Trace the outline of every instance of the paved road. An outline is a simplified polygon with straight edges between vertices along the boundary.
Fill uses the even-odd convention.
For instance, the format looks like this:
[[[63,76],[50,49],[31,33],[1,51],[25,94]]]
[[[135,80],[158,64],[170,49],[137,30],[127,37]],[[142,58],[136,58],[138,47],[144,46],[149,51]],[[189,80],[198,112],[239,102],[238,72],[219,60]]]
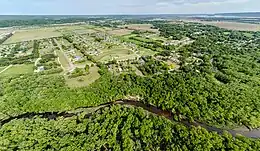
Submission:
[[[35,61],[35,65],[36,67],[38,63],[41,59],[42,58],[37,58],[37,60]]]
[[[0,74],[12,67],[14,65],[10,65],[1,71],[0,70]]]

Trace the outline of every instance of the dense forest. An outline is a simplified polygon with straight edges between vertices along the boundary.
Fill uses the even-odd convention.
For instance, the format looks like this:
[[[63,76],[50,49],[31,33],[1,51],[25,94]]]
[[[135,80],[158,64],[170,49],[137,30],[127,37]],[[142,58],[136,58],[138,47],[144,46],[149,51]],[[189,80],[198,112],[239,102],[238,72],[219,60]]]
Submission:
[[[33,119],[15,120],[3,126],[0,131],[0,149],[21,150],[106,150],[183,150],[187,151],[191,150],[198,151],[203,150],[207,151],[214,150],[257,150],[260,146],[260,142],[256,140],[250,140],[240,137],[233,139],[231,135],[226,133],[221,136],[216,133],[209,132],[202,128],[188,128],[180,124],[171,122],[163,118],[149,114],[144,110],[139,108],[125,107],[116,105],[99,110],[92,114],[81,113],[82,115],[69,118],[59,118],[55,120],[49,120],[38,117],[34,117]]]
[[[137,97],[144,103],[154,105],[162,109],[183,115],[175,118],[176,123],[154,115],[148,115],[144,110],[117,106],[97,111],[87,119],[83,116],[64,119],[48,120],[37,117],[25,120],[15,120],[4,125],[0,130],[0,146],[4,149],[10,147],[14,150],[84,150],[171,150],[258,150],[260,141],[242,137],[233,138],[229,133],[221,135],[198,128],[188,128],[178,123],[179,118],[184,117],[191,121],[198,121],[224,128],[246,126],[253,128],[260,127],[260,33],[256,32],[243,32],[226,30],[211,26],[191,23],[167,24],[154,21],[153,26],[159,29],[161,36],[175,40],[187,37],[195,41],[182,47],[170,47],[167,52],[163,51],[158,54],[165,56],[175,53],[180,55],[180,68],[170,72],[165,64],[151,57],[142,57],[144,63],[137,66],[145,76],[139,76],[133,73],[128,74],[114,75],[108,71],[107,66],[101,63],[97,63],[100,69],[101,77],[88,87],[78,88],[72,88],[66,87],[64,76],[48,74],[43,76],[40,74],[0,77],[0,119],[4,119],[27,112],[66,111],[81,107],[95,106],[127,97]],[[81,49],[81,45],[75,44],[74,47]],[[34,52],[32,58],[36,58],[38,54]],[[34,50],[37,50],[37,43],[34,43]]]

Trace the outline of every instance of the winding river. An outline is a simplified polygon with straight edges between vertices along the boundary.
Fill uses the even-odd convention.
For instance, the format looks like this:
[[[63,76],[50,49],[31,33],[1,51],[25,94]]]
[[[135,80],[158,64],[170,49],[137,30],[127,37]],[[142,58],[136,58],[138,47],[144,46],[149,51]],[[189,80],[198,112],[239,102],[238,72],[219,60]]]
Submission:
[[[13,120],[18,119],[23,119],[27,118],[30,119],[36,116],[41,116],[42,118],[46,118],[54,120],[59,117],[63,117],[66,118],[75,116],[85,111],[82,109],[90,109],[93,111],[88,114],[85,115],[86,118],[90,116],[94,112],[102,108],[112,105],[117,105],[115,104],[122,105],[128,105],[136,107],[140,107],[149,112],[159,116],[162,116],[172,121],[181,123],[187,126],[187,127],[191,127],[193,126],[197,127],[199,126],[204,128],[211,132],[216,132],[221,135],[224,131],[228,131],[234,137],[238,135],[238,134],[249,138],[260,138],[260,129],[256,129],[250,130],[246,128],[237,129],[231,130],[225,130],[195,121],[193,122],[188,122],[190,121],[184,119],[180,121],[178,121],[174,120],[174,115],[169,111],[164,111],[160,109],[155,106],[147,104],[145,104],[141,102],[133,100],[125,100],[121,99],[116,101],[107,103],[94,107],[81,107],[71,111],[67,112],[50,112],[36,113],[34,112],[22,114],[14,117],[10,117],[6,119],[0,121],[0,126],[2,126],[7,123]]]

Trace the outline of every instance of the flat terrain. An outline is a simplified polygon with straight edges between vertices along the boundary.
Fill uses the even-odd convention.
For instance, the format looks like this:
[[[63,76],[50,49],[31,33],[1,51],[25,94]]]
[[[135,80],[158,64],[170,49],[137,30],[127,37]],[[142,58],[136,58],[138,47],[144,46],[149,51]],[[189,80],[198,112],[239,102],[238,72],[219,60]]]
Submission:
[[[9,68],[0,74],[0,76],[8,76],[20,74],[26,74],[35,72],[33,70],[33,68],[34,64],[24,64],[20,65],[15,65]]]
[[[98,72],[99,68],[95,66],[93,68],[92,66],[89,70],[90,73],[89,74],[85,76],[81,76],[76,78],[70,78],[72,79],[66,78],[66,84],[70,87],[82,87],[87,86],[92,83],[96,81],[96,80],[100,78],[100,74]]]
[[[57,50],[56,52],[58,57],[58,61],[62,66],[62,67],[66,69],[70,68],[70,63],[68,59],[66,57],[64,53],[65,52],[60,51],[62,50]]]
[[[123,60],[127,59],[132,58],[132,56],[133,52],[130,50],[123,48],[118,48],[114,49],[105,51],[95,58],[95,59],[99,61],[104,62],[115,59],[118,60]]]
[[[134,30],[124,29],[118,29],[114,30],[108,31],[109,34],[120,36],[131,34],[131,32]]]
[[[96,30],[94,30],[92,26],[88,25],[76,25],[72,26],[68,26],[60,27],[59,31],[63,32],[67,32],[79,34],[83,34],[92,33],[96,32]]]
[[[192,22],[196,22],[208,25],[211,25],[226,29],[234,30],[245,31],[260,31],[260,25],[254,24],[243,23],[233,22],[225,22],[221,21],[219,22],[213,21],[215,22],[211,21],[207,21],[191,20],[186,20],[184,21]]]
[[[129,24],[131,25],[126,25],[121,27],[126,27],[130,30],[136,30],[147,31],[154,32],[158,32],[158,29],[151,29],[153,28],[150,28],[154,26],[150,24]]]
[[[0,67],[0,72],[6,68],[7,67]]]
[[[154,55],[156,54],[156,52],[149,49],[144,48],[140,48],[140,53],[138,54],[142,56],[146,56],[149,55],[147,56]]]
[[[4,44],[14,43],[18,42],[27,41],[33,40],[40,39],[48,38],[61,36],[61,33],[55,30],[57,29],[54,28],[41,28],[37,29],[33,29],[21,30],[16,31],[16,33],[10,38],[6,41],[5,42]]]

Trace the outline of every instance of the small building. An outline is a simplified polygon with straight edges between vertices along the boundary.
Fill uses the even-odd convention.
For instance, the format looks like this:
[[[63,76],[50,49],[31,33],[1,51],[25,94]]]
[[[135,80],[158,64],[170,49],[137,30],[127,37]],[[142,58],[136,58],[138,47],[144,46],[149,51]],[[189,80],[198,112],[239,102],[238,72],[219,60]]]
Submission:
[[[45,70],[44,67],[45,66],[39,66],[36,71],[35,69],[34,72],[36,72],[37,73]]]
[[[80,61],[81,59],[81,57],[79,56],[75,56],[74,60],[75,58],[75,61]]]
[[[43,71],[45,70],[44,66],[39,66],[38,69],[39,73],[41,71]]]

